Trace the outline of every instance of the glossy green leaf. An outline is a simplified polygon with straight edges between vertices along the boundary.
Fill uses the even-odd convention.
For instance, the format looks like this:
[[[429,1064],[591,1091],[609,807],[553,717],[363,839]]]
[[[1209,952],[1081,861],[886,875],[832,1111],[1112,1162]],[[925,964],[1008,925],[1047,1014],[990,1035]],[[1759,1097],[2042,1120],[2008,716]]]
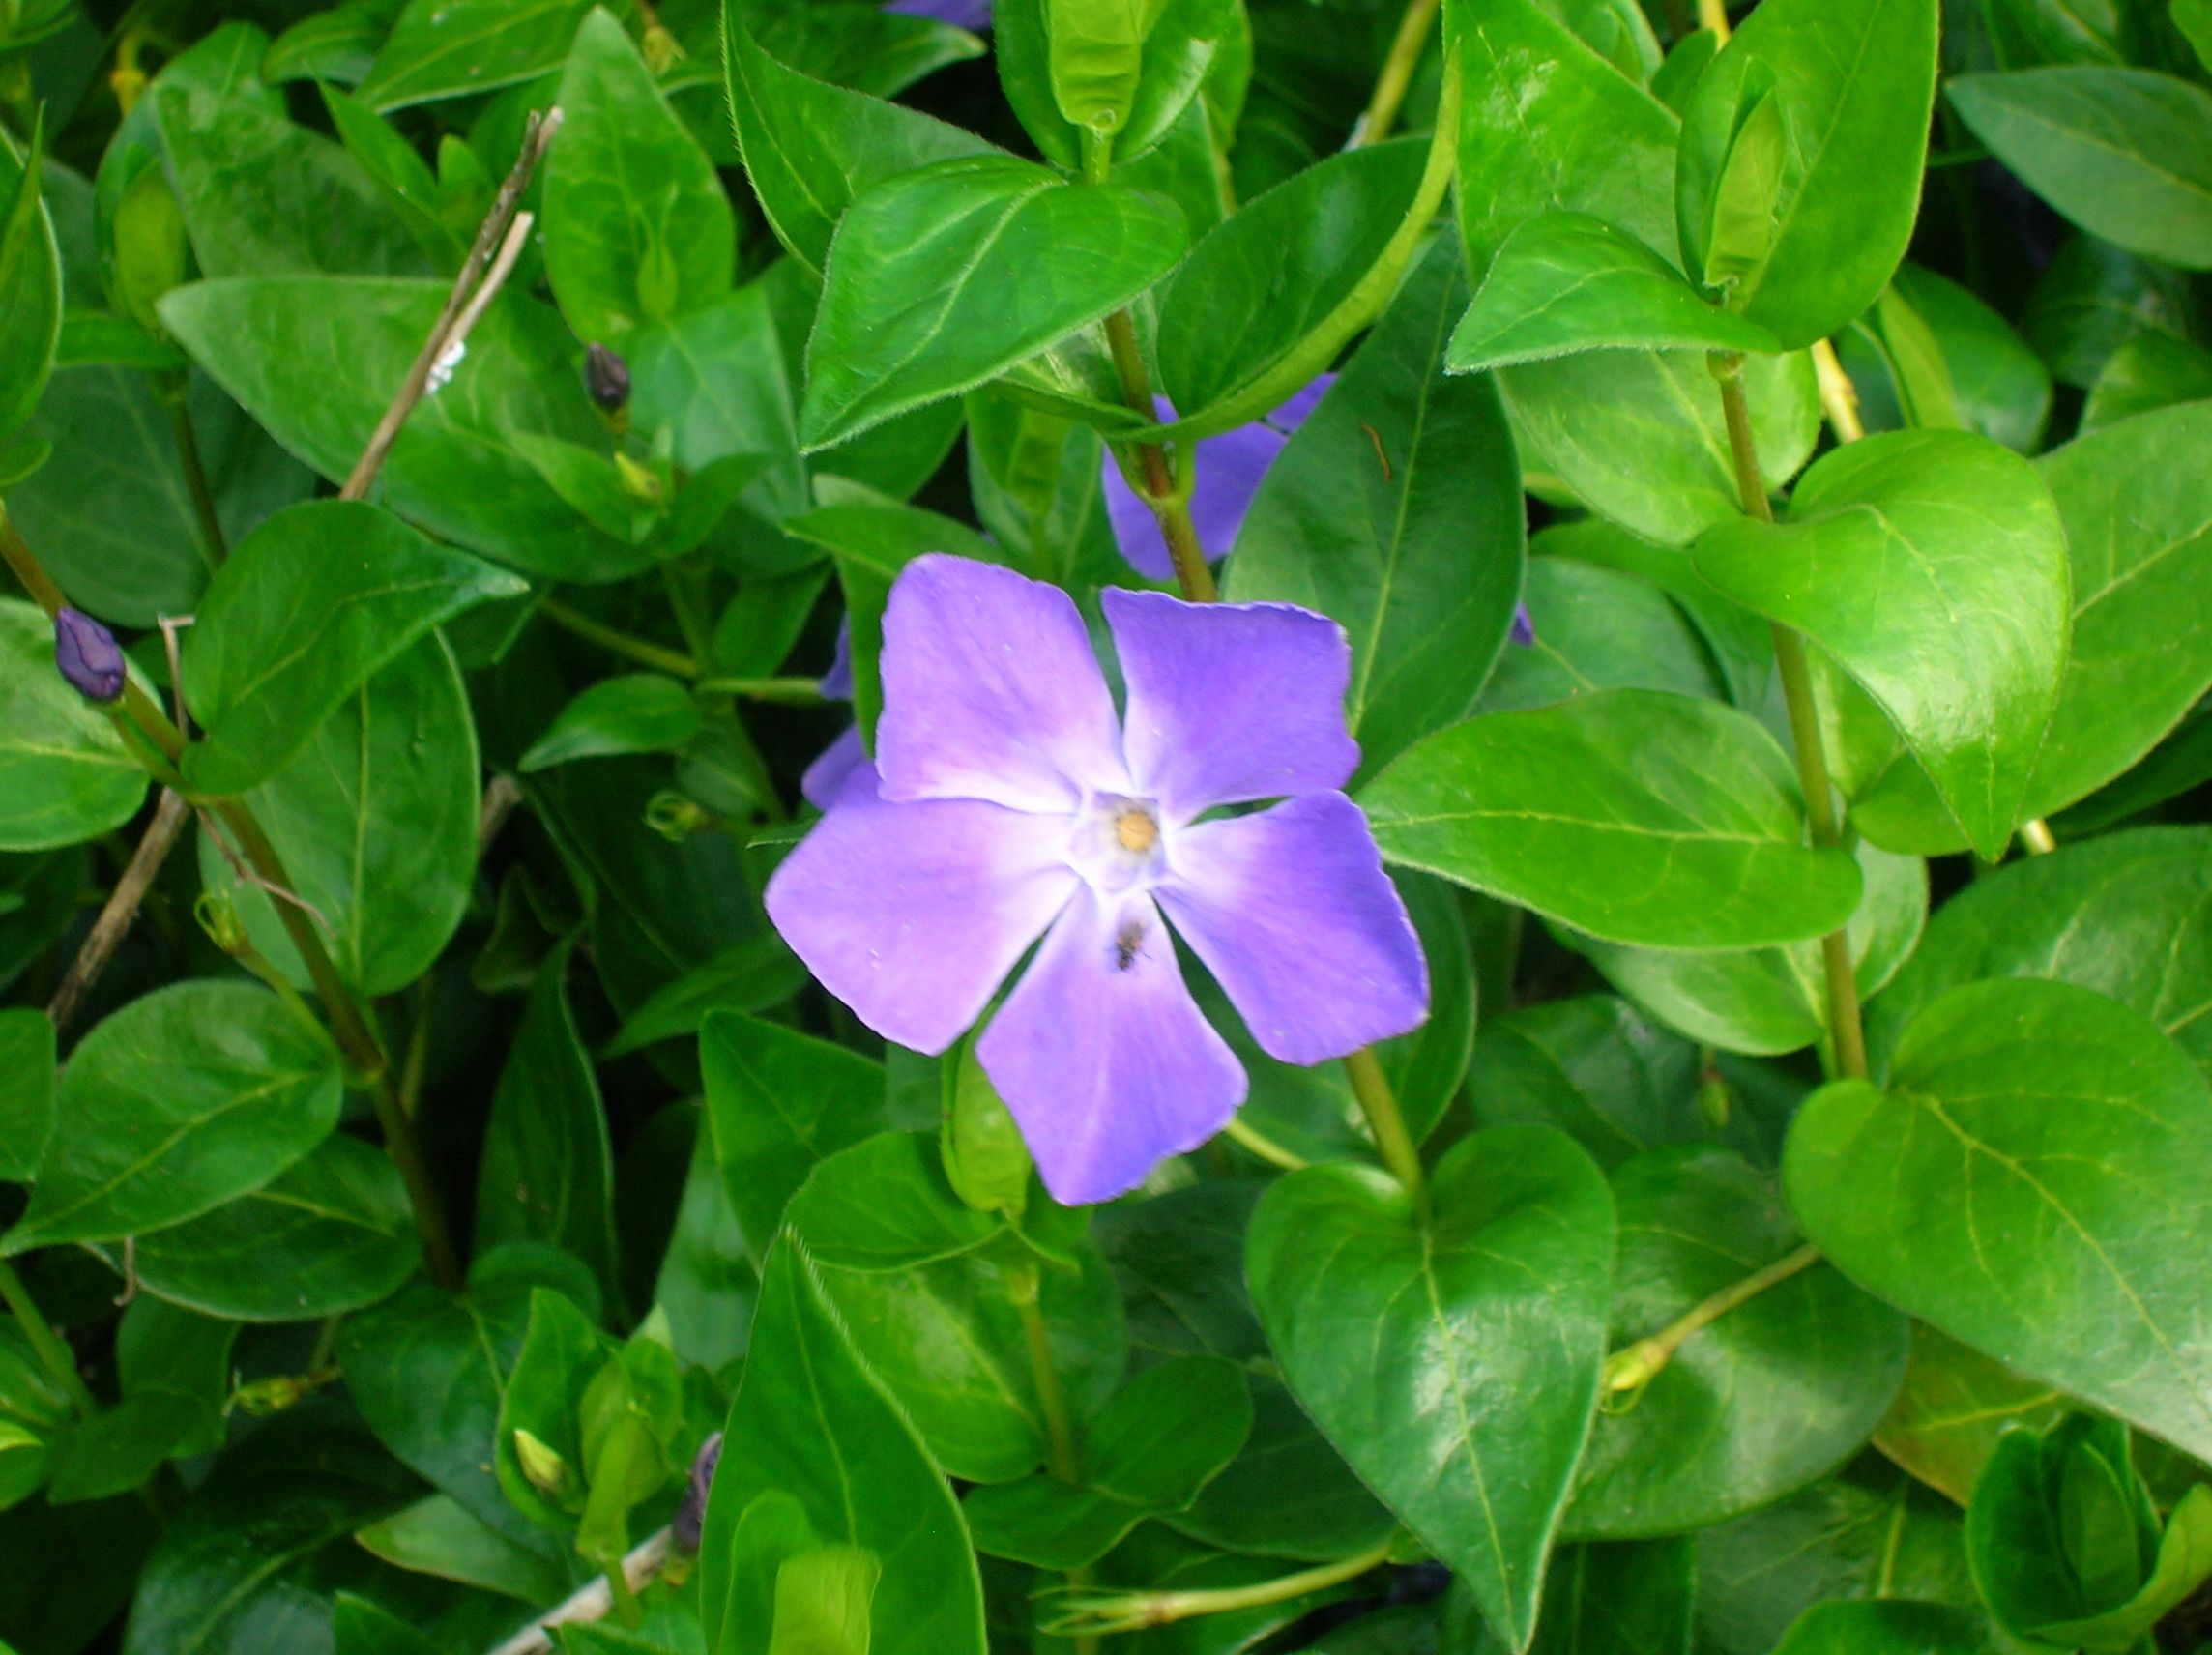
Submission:
[[[605,429],[568,359],[574,346],[555,312],[533,300],[509,292],[478,322],[451,383],[415,408],[379,475],[380,494],[393,510],[454,543],[533,574],[584,582],[617,579],[648,565],[652,555],[603,534],[563,501],[523,454],[514,437],[521,431],[604,448]],[[254,276],[190,284],[164,298],[161,317],[187,350],[295,456],[334,482],[349,475],[446,301],[446,282],[362,277]]]
[[[526,773],[579,760],[617,754],[679,751],[700,731],[702,711],[687,690],[676,681],[658,674],[639,673],[600,681],[575,695],[556,715],[544,734],[524,754],[518,767]]]
[[[1984,1655],[1991,1648],[1987,1627],[1974,1616],[1953,1607],[1895,1598],[1857,1600],[1816,1604],[1793,1622],[1773,1655]]]
[[[0,1179],[28,1183],[36,1174],[54,1124],[55,1034],[52,1023],[35,1007],[15,1007],[0,1012]]]
[[[388,1156],[360,1140],[337,1133],[257,1190],[231,1200],[194,1219],[136,1238],[131,1260],[139,1287],[156,1297],[213,1316],[256,1322],[292,1321],[340,1314],[381,1301],[401,1286],[420,1264],[421,1251],[403,1183]]]
[[[1700,78],[1685,109],[1674,198],[1680,244],[1692,275],[1728,287],[1730,307],[1772,333],[1785,348],[1800,348],[1840,330],[1879,296],[1902,259],[1915,220],[1937,68],[1937,0],[1767,0],[1741,26]],[[1755,255],[1725,275],[1700,267],[1697,229],[1710,220],[1739,106],[1762,83],[1781,127],[1779,163],[1762,241]]]
[[[330,1627],[332,1655],[436,1655],[439,1646],[423,1633],[367,1598],[341,1591],[333,1596]]]
[[[580,21],[593,9],[591,0],[408,0],[357,94],[378,112],[489,91],[526,81],[559,68]]]
[[[1946,86],[1953,106],[1978,138],[2023,182],[2073,222],[2124,249],[2186,269],[2212,269],[2212,92],[2176,77],[2142,69],[2069,66],[1954,77]]]
[[[480,801],[478,743],[461,675],[444,639],[429,634],[350,690],[279,770],[246,795],[343,980],[369,996],[394,993],[428,971],[462,920],[476,870]],[[268,893],[241,878],[205,830],[199,836],[202,885],[228,893],[256,947],[304,989],[310,982]]]
[[[1457,39],[1465,89],[1460,114],[1458,165],[1460,224],[1470,273],[1486,273],[1505,240],[1528,219],[1557,210],[1592,216],[1650,248],[1672,249],[1674,234],[1667,203],[1675,162],[1676,122],[1672,114],[1533,0],[1456,0],[1446,11],[1446,28]]]
[[[1686,544],[1703,529],[1737,518],[1741,508],[1719,391],[1703,353],[1608,350],[1506,367],[1497,375],[1532,480],[1549,477],[1598,513],[1644,537],[1671,545]],[[1743,371],[1761,474],[1771,489],[1787,482],[1812,453],[1819,428],[1818,394],[1810,360],[1803,354],[1746,358]]]
[[[1183,253],[1187,238],[1180,214],[1163,199],[1120,188],[1069,185],[1045,168],[1006,157],[981,156],[943,162],[875,186],[858,198],[839,224],[826,262],[824,297],[807,348],[807,383],[800,419],[800,439],[809,450],[831,446],[916,406],[967,391],[1123,305],[1164,275]],[[1020,282],[1020,272],[1050,267],[1062,277],[1049,287]]]
[[[583,1437],[587,1395],[616,1353],[616,1342],[598,1331],[584,1314],[560,1293],[541,1289],[532,1292],[525,1334],[501,1395],[494,1466],[502,1490],[518,1510],[539,1526],[566,1533],[584,1510],[590,1481]],[[537,1444],[526,1459],[517,1444],[518,1434],[526,1434]],[[546,1461],[552,1462],[558,1478],[547,1478]]]
[[[1873,694],[1895,723],[1974,848],[1994,858],[2021,816],[2028,778],[2053,711],[2065,664],[2069,586],[2064,530],[2045,489],[2023,459],[1988,440],[1962,432],[1913,431],[1874,436],[1838,450],[1811,469],[1792,494],[1789,522],[1776,526],[1746,519],[1710,530],[1698,542],[1696,565],[1704,578],[1749,606],[1809,635]]]
[[[1768,331],[1701,298],[1667,259],[1601,220],[1580,213],[1549,213],[1525,220],[1503,243],[1470,306],[1453,332],[1445,361],[1453,372],[1467,372],[1608,348],[1676,349],[1773,352],[1778,343]]]
[[[2020,451],[2032,453],[2039,447],[2052,405],[2051,372],[2002,316],[1967,289],[1933,272],[1908,263],[1899,267],[1893,284],[1929,328],[1941,354],[1964,426]]]
[[[1481,716],[1428,738],[1397,760],[1360,795],[1386,860],[1441,874],[1615,941],[1676,947],[1752,946],[1817,935],[1847,920],[1862,893],[1858,871],[1846,855],[1803,846],[1800,807],[1790,764],[1766,735],[1742,714],[1715,704],[1654,692],[1620,689],[1533,711]]]
[[[1432,1185],[1436,1221],[1426,1231],[1413,1221],[1403,1191],[1383,1173],[1344,1165],[1306,1168],[1274,1185],[1254,1216],[1247,1261],[1256,1305],[1291,1389],[1347,1459],[1436,1554],[1466,1580],[1486,1618],[1514,1648],[1524,1646],[1535,1621],[1542,1571],[1594,1412],[1612,1267],[1613,1206],[1593,1164],[1563,1136],[1510,1126],[1470,1136],[1440,1162]]]
[[[1226,584],[1230,599],[1294,602],[1336,619],[1353,642],[1346,718],[1370,774],[1414,740],[1466,713],[1506,634],[1520,583],[1523,509],[1511,437],[1492,384],[1446,379],[1438,366],[1442,337],[1466,299],[1455,247],[1437,247],[1267,473],[1239,535]]]
[[[1241,1451],[1183,1511],[1165,1514],[1159,1521],[1180,1533],[1235,1553],[1310,1562],[1335,1562],[1371,1550],[1389,1539],[1396,1520],[1361,1483],[1279,1380],[1251,1373],[1252,1428]]]
[[[537,1604],[559,1600],[568,1590],[568,1574],[552,1558],[525,1549],[481,1523],[449,1495],[435,1493],[356,1532],[356,1541],[375,1555],[411,1572],[435,1576]]]
[[[51,219],[41,197],[40,163],[43,147],[38,130],[26,157],[10,139],[0,138],[0,438],[20,429],[39,401],[52,368],[61,327],[63,299],[60,255]]]
[[[841,4],[793,6],[750,5],[748,22],[761,30],[765,44],[783,61],[833,86],[850,88],[888,100],[939,68],[983,55],[984,44],[974,34],[926,13],[897,12],[850,1]]]
[[[1476,704],[1481,713],[1522,711],[1610,689],[1656,690],[1718,700],[1724,691],[1710,652],[1683,609],[1652,582],[1642,575],[1565,557],[1531,557],[1521,597],[1533,628],[1533,639],[1501,652]],[[1659,555],[1679,562],[1678,554],[1663,552]]]
[[[562,1248],[590,1266],[612,1302],[617,1301],[612,1153],[597,1082],[568,1002],[566,979],[570,953],[563,947],[542,964],[496,1089],[484,1137],[476,1202],[476,1239],[480,1250],[511,1241],[536,1241]]]
[[[225,1405],[234,1381],[232,1355],[239,1325],[176,1308],[153,1297],[140,1297],[127,1306],[116,1338],[121,1396],[118,1404],[81,1422],[59,1453],[45,1495],[54,1506],[100,1499],[133,1491],[157,1473],[166,1462],[212,1453],[223,1446]]]
[[[0,851],[39,850],[76,843],[124,825],[139,810],[147,784],[145,772],[106,714],[84,700],[60,675],[54,664],[53,624],[40,608],[16,599],[0,598]]]
[[[952,158],[1001,154],[980,137],[910,109],[812,78],[771,58],[750,32],[741,5],[723,6],[724,68],[729,102],[746,170],[776,238],[811,272],[825,269],[833,230],[857,196],[875,184]]]
[[[883,1572],[871,1603],[871,1649],[877,1655],[982,1655],[985,1645],[982,1597],[964,1521],[941,1474],[888,1392],[861,1362],[828,1305],[800,1248],[787,1240],[773,1251],[764,1271],[763,1298],[743,1380],[729,1418],[720,1466],[714,1479],[701,1558],[703,1625],[713,1647],[738,1655],[764,1655],[769,1646],[773,1577],[734,1553],[745,1513],[763,1494],[782,1496],[820,1542],[864,1548],[878,1558]]]
[[[1561,1548],[1546,1575],[1541,1611],[1527,1655],[1686,1655],[1689,1645],[1694,1581],[1692,1547],[1686,1537],[1645,1542],[1595,1542]],[[1470,1597],[1461,1585],[1445,1602],[1446,1638],[1459,1631],[1462,1640],[1448,1646],[1470,1655],[1506,1655],[1515,1648],[1476,1621]]]
[[[1154,18],[1140,34],[1135,73],[1119,123],[1109,134],[1111,159],[1123,165],[1156,150],[1200,94],[1222,52],[1233,48],[1240,9],[1212,0],[1163,0],[1148,7]],[[1082,164],[1080,131],[1056,96],[1053,48],[1047,19],[1054,0],[1010,0],[993,9],[991,22],[1001,85],[1023,126],[1047,160],[1073,170]],[[1059,8],[1081,24],[1083,9],[1063,2]]]
[[[2055,1421],[2065,1410],[2065,1398],[2054,1386],[2025,1378],[1925,1323],[1913,1323],[1905,1380],[1873,1440],[1884,1455],[1965,1508],[1979,1472],[2002,1435],[2021,1426],[2038,1430]]]
[[[1697,1052],[1687,1041],[1646,1023],[1628,1003],[1609,996],[1593,995],[1548,1002],[1514,1009],[1483,1027],[1470,1074],[1469,1097],[1477,1120],[1485,1126],[1517,1122],[1551,1125],[1573,1138],[1608,1172],[1645,1149],[1705,1138],[1709,1134],[1692,1100],[1699,1080]]]
[[[778,936],[771,932],[734,945],[711,961],[667,985],[636,1008],[598,1054],[608,1060],[663,1040],[697,1033],[709,1016],[721,1010],[743,1015],[758,1012],[796,994],[807,981],[804,968]]]
[[[1115,1395],[1085,1433],[1081,1447],[1082,1481],[1072,1485],[1044,1474],[972,1492],[963,1508],[980,1552],[1052,1569],[1074,1570],[1093,1564],[1147,1517],[1186,1508],[1237,1454],[1252,1425],[1253,1411],[1243,1373],[1233,1363],[1209,1355],[1186,1355],[1150,1367]]]
[[[74,1050],[56,1097],[56,1130],[42,1161],[30,1207],[0,1242],[0,1255],[61,1241],[106,1239],[184,1222],[267,1183],[328,1136],[337,1118],[340,1090],[336,1055],[272,994],[245,982],[181,982],[141,998],[100,1024]]]
[[[186,754],[185,767],[194,785],[214,793],[239,793],[275,775],[356,688],[432,628],[479,602],[517,595],[524,583],[475,559],[438,547],[377,508],[347,502],[318,502],[280,512],[237,548],[205,595],[183,651],[187,699],[205,735]]]
[[[1862,1446],[1881,1418],[1902,1379],[1906,1354],[1906,1321],[1821,1263],[1769,1287],[1693,1334],[1648,1383],[1615,1396],[1598,1414],[1564,1531],[1580,1538],[1645,1538],[1703,1527],[1758,1508],[1814,1482]],[[1619,1351],[1665,1329],[1704,1300],[1790,1256],[1800,1241],[1771,1179],[1718,1146],[1678,1146],[1645,1152],[1617,1169],[1612,1178],[1619,1235],[1611,1344]]]
[[[1179,414],[1196,416],[1274,366],[1353,294],[1397,230],[1419,188],[1428,145],[1411,140],[1363,147],[1335,156],[1250,201],[1197,242],[1161,297],[1157,344],[1162,389]]]
[[[2137,256],[2093,236],[2078,233],[2067,239],[2031,292],[2022,319],[2022,332],[2060,382],[2087,388],[2095,383],[2108,360],[2119,346],[2139,335],[2187,340],[2197,333],[2196,309],[2187,274]]]
[[[2181,403],[2212,399],[2212,353],[2184,341],[2154,335],[2138,335],[2120,346],[2106,361],[2084,405],[2078,434],[2084,435],[2135,416]]]
[[[1838,353],[1858,395],[1862,424],[1869,431],[1888,431],[1904,427],[1965,429],[1943,351],[1926,322],[1893,283],[1843,335]]]
[[[562,131],[547,159],[544,190],[544,242],[547,273],[570,329],[581,338],[618,345],[638,326],[689,313],[722,297],[731,287],[735,250],[733,210],[712,164],[674,115],[621,24],[604,9],[596,9],[577,30],[561,84]]]
[[[1927,1006],[1907,1029],[1892,1058],[1884,1089],[1863,1081],[1836,1082],[1810,1099],[1792,1126],[1784,1172],[1792,1208],[1810,1235],[1852,1278],[1957,1338],[2200,1454],[2212,1441],[2212,1403],[2196,1351],[2196,1279],[2212,1254],[2212,1212],[2191,1169],[2212,1147],[2212,1096],[2200,1072],[2150,1022],[2117,1002],[2064,983],[2007,979],[1963,987]]]

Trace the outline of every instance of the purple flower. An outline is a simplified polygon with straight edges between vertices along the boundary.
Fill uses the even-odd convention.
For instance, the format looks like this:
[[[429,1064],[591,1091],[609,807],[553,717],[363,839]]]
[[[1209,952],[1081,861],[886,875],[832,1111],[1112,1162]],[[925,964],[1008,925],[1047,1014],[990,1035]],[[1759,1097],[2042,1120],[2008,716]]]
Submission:
[[[886,0],[883,11],[924,16],[972,30],[978,30],[988,26],[992,18],[993,0]]]
[[[54,616],[55,658],[60,675],[84,697],[96,703],[112,703],[122,696],[126,681],[125,657],[112,633],[104,625],[77,610],[64,606]]]
[[[1526,646],[1532,645],[1535,640],[1535,630],[1532,618],[1525,602],[1518,603],[1508,631],[1510,641],[1518,645]]]
[[[1196,479],[1189,506],[1202,549],[1210,563],[1229,553],[1266,472],[1336,378],[1324,372],[1263,420],[1197,443],[1193,450]],[[1110,451],[1104,456],[1102,478],[1110,524],[1121,556],[1140,572],[1160,582],[1173,579],[1173,561],[1150,505],[1130,487]],[[1163,424],[1177,417],[1166,397],[1155,398],[1157,418]]]
[[[723,1433],[715,1432],[707,1438],[695,1456],[678,1510],[672,1522],[672,1529],[677,1543],[685,1553],[696,1553],[700,1545],[713,1480],[723,1444]]]
[[[926,1053],[943,1052],[969,1028],[1039,936],[1035,957],[990,1022],[976,1050],[1060,1202],[1100,1202],[1135,1186],[1157,1162],[1209,1139],[1243,1101],[1245,1075],[1184,984],[1167,922],[1214,975],[1265,1052],[1288,1063],[1312,1064],[1415,1027],[1426,1016],[1427,973],[1417,942],[1361,813],[1340,790],[1359,758],[1342,715],[1350,651],[1341,629],[1322,616],[1286,604],[1190,605],[1162,594],[1108,590],[1102,599],[1127,688],[1120,718],[1080,615],[1064,592],[993,566],[933,553],[911,563],[894,586],[886,615],[876,770],[856,769],[836,804],[778,870],[766,892],[770,916],[823,984],[887,1038]],[[1231,815],[1221,808],[1272,799],[1271,808]]]
[[[825,812],[835,803],[853,771],[868,764],[857,722],[832,740],[803,772],[800,783],[801,796]],[[827,700],[851,700],[855,692],[850,651],[850,620],[840,623],[831,665],[819,682],[819,693]]]

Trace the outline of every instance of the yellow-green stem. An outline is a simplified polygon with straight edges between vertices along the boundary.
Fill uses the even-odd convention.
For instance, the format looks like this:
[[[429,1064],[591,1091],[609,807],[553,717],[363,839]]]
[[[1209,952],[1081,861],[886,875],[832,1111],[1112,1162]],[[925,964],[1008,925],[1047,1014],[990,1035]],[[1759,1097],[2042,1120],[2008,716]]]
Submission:
[[[1059,1480],[1073,1484],[1081,1479],[1080,1454],[1050,1346],[1049,1333],[1041,1312],[1037,1267],[1032,1261],[1010,1269],[1006,1288],[1021,1320],[1032,1373],[1046,1429],[1052,1474]]]
[[[814,705],[824,701],[819,679],[799,677],[767,677],[763,678],[713,678],[700,680],[694,687],[701,693],[729,695],[745,699],[786,705]]]
[[[99,1411],[99,1406],[83,1379],[66,1343],[56,1334],[13,1265],[0,1259],[0,1300],[6,1303],[41,1363],[60,1386],[80,1417],[89,1419]]]
[[[1068,1608],[1048,1630],[1065,1634],[1083,1628],[1106,1634],[1134,1632],[1208,1615],[1235,1612],[1285,1602],[1351,1581],[1387,1561],[1393,1541],[1386,1541],[1353,1556],[1239,1587],[1200,1590],[1099,1593],[1094,1598],[1079,1593],[1072,1596]]]
[[[1346,148],[1375,143],[1385,137],[1394,124],[1436,22],[1441,0],[1411,0],[1373,91],[1369,103],[1353,131]]]
[[[1248,1124],[1239,1117],[1233,1117],[1223,1129],[1223,1135],[1260,1158],[1285,1171],[1297,1171],[1311,1164],[1306,1159],[1286,1148]]]
[[[1709,30],[1717,36],[1720,44],[1725,45],[1731,37],[1731,28],[1728,18],[1725,0],[1698,0],[1698,12],[1701,28]]]
[[[1372,1048],[1363,1048],[1347,1056],[1342,1061],[1385,1166],[1405,1188],[1418,1221],[1425,1227],[1432,1218],[1429,1192],[1416,1147],[1407,1128],[1391,1088]]]
[[[1771,628],[1779,676],[1785,695],[1803,796],[1814,844],[1825,848],[1842,848],[1843,832],[1827,767],[1809,663],[1802,638],[1794,629],[1776,623]],[[1847,928],[1840,927],[1821,939],[1835,1066],[1841,1075],[1864,1079],[1868,1069],[1857,985]],[[1714,352],[1711,367],[1719,385],[1742,509],[1757,520],[1772,522],[1772,509],[1759,466],[1739,355]]]
[[[2019,835],[2024,848],[2034,855],[2048,855],[2057,850],[2057,843],[2047,822],[2041,818],[2031,818],[2021,825]]]
[[[1603,1390],[1613,1395],[1639,1389],[1664,1369],[1687,1339],[1749,1300],[1820,1262],[1819,1249],[1807,1243],[1767,1266],[1713,1293],[1657,1334],[1639,1341],[1609,1357],[1604,1370]]]
[[[641,664],[683,679],[697,679],[700,669],[691,657],[612,627],[549,597],[539,602],[537,613],[564,629]]]

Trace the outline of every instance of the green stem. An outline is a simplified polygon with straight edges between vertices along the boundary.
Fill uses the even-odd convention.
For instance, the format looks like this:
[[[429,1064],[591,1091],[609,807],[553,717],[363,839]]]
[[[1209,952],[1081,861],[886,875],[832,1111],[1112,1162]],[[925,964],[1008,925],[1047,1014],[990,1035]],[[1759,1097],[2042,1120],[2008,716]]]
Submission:
[[[7,1304],[43,1366],[62,1388],[80,1417],[89,1419],[99,1411],[99,1405],[77,1369],[70,1350],[53,1329],[11,1263],[0,1259],[0,1300]]]
[[[219,567],[227,554],[227,545],[209,481],[187,399],[187,386],[181,381],[164,391],[171,409],[180,462],[207,549],[207,562],[211,568]]]
[[[679,626],[694,663],[706,662],[712,658],[713,624],[699,610],[692,592],[687,585],[688,571],[673,562],[663,562],[659,566],[664,587]]]
[[[539,602],[538,613],[560,627],[619,654],[658,671],[688,680],[699,678],[699,667],[692,658],[604,624],[549,597]]]
[[[1416,1147],[1405,1124],[1392,1089],[1372,1048],[1362,1048],[1342,1060],[1353,1090],[1368,1121],[1377,1146],[1387,1168],[1405,1188],[1419,1223],[1425,1228],[1432,1218],[1430,1196]]]
[[[1233,1117],[1223,1129],[1223,1135],[1260,1158],[1286,1171],[1301,1170],[1312,1163],[1278,1144],[1247,1123],[1239,1117]]]
[[[1141,491],[1159,524],[1171,557],[1179,588],[1188,602],[1216,601],[1218,591],[1189,513],[1186,495],[1179,486],[1163,447],[1154,441],[1130,444],[1140,469]],[[1109,315],[1105,329],[1125,403],[1148,421],[1156,418],[1152,390],[1130,314],[1125,308]]]
[[[1607,1395],[1640,1389],[1664,1369],[1687,1339],[1754,1297],[1812,1266],[1822,1259],[1819,1249],[1807,1243],[1767,1266],[1713,1293],[1657,1334],[1639,1341],[1608,1358],[1601,1387]]]
[[[1373,91],[1369,104],[1355,126],[1346,147],[1351,148],[1375,143],[1386,136],[1396,118],[1436,21],[1441,0],[1411,0]]]
[[[1771,626],[1777,666],[1785,696],[1813,843],[1823,848],[1842,848],[1843,830],[1826,762],[1809,662],[1802,638],[1795,630],[1777,623]],[[1836,1066],[1845,1077],[1866,1078],[1868,1066],[1857,986],[1847,927],[1840,927],[1822,938],[1822,955]],[[1712,353],[1711,366],[1720,388],[1742,509],[1758,521],[1772,523],[1772,510],[1759,465],[1738,353]]]
[[[1062,1636],[1088,1631],[1094,1634],[1130,1633],[1207,1615],[1235,1612],[1282,1603],[1353,1580],[1387,1561],[1395,1537],[1353,1556],[1239,1587],[1204,1590],[1088,1593],[1079,1589],[1067,1595],[1065,1611],[1044,1630]]]
[[[1007,1294],[1016,1307],[1021,1321],[1033,1377],[1045,1421],[1053,1477],[1067,1484],[1078,1483],[1081,1475],[1080,1453],[1050,1346],[1049,1335],[1041,1311],[1037,1267],[1033,1261],[1025,1261],[1007,1271]]]
[[[788,705],[817,705],[824,701],[818,679],[799,677],[766,677],[762,678],[712,678],[700,680],[694,687],[701,693],[726,695],[764,702]]]

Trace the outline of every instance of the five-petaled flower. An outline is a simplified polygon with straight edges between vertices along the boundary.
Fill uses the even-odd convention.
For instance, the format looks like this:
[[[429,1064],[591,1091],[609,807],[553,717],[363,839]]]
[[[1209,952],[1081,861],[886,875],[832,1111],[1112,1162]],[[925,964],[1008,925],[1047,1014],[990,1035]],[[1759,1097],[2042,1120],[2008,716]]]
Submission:
[[[810,764],[800,778],[801,796],[822,810],[828,811],[836,801],[853,770],[868,763],[859,729],[856,722],[833,740]],[[850,620],[840,624],[831,665],[819,681],[818,691],[826,701],[852,701],[855,687],[850,655]]]
[[[856,768],[835,805],[771,880],[766,902],[775,924],[823,984],[885,1037],[929,1054],[944,1051],[974,1024],[1033,944],[1043,943],[978,1039],[977,1056],[1020,1125],[1049,1190],[1063,1204],[1099,1202],[1135,1187],[1157,1163],[1214,1135],[1244,1099],[1246,1076],[1185,985],[1168,924],[1213,975],[1264,1052],[1288,1063],[1313,1064],[1416,1027],[1426,1015],[1428,977],[1417,941],[1362,814],[1341,790],[1358,762],[1342,714],[1350,649],[1334,622],[1288,604],[1191,605],[1162,594],[1108,590],[1102,599],[1127,692],[1120,718],[1080,614],[1062,591],[993,566],[933,553],[911,564],[893,588],[885,620],[876,765]]]

